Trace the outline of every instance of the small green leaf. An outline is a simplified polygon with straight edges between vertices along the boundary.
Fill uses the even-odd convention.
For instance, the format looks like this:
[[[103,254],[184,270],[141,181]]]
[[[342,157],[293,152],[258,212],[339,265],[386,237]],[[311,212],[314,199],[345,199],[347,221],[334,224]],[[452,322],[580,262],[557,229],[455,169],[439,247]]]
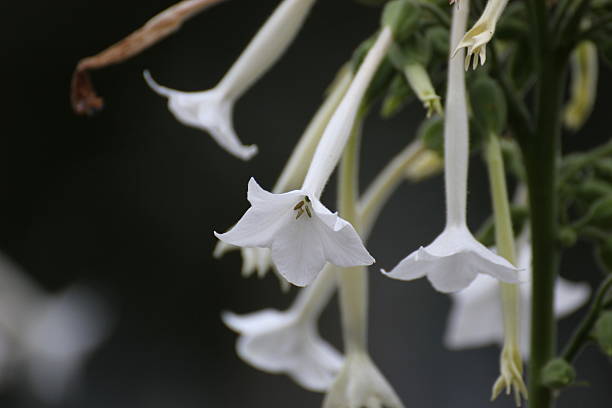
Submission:
[[[608,356],[612,357],[612,311],[604,311],[598,319],[594,326],[593,335],[599,346],[604,353]]]

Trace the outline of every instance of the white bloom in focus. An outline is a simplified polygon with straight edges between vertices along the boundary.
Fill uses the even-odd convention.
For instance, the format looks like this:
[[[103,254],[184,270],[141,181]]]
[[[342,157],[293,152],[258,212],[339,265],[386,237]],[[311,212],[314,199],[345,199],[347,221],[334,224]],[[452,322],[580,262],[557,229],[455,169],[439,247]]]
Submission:
[[[280,58],[299,31],[315,0],[284,0],[262,27],[235,63],[216,87],[210,90],[201,92],[183,92],[159,86],[146,71],[145,78],[151,88],[159,94],[168,98],[168,108],[180,122],[186,125],[207,131],[219,145],[237,157],[247,160],[257,153],[257,146],[244,146],[234,131],[232,120],[232,112],[235,101],[243,94]]]
[[[227,97],[221,90],[213,89],[209,91],[188,93],[174,90],[160,85],[155,82],[148,71],[144,71],[144,76],[149,86],[157,93],[168,98],[168,107],[178,121],[188,126],[207,131],[218,144],[233,155],[244,160],[248,160],[257,153],[257,146],[253,145],[247,146],[243,145],[235,132],[232,121],[233,106],[235,101]]]
[[[329,390],[323,402],[323,408],[360,408],[364,407],[371,408],[377,407],[394,408],[403,408],[402,403],[392,388],[371,360],[367,353],[356,351],[348,353],[345,363],[340,373],[334,383]]]
[[[222,315],[225,324],[240,335],[236,346],[238,355],[246,362],[261,370],[273,373],[285,373],[307,390],[322,392],[329,387],[342,367],[343,359],[340,353],[320,337],[317,331],[317,319],[320,313],[329,300],[335,287],[335,268],[328,266],[310,287],[302,289],[290,309],[284,312],[268,309],[240,316],[227,312]]]
[[[233,245],[241,246],[270,248],[272,259],[280,274],[291,283],[300,286],[307,286],[324,267],[326,262],[343,267],[362,265],[371,265],[374,261],[364,246],[358,234],[351,225],[335,213],[331,213],[314,195],[302,190],[296,190],[281,194],[274,194],[263,190],[252,177],[249,182],[247,198],[252,205],[234,227],[224,234],[214,233],[218,238]]]
[[[516,268],[505,259],[495,254],[477,241],[465,226],[450,226],[445,229],[429,246],[420,248],[401,261],[391,272],[387,273],[388,277],[404,280],[412,280],[427,276],[436,290],[445,293],[458,291],[469,286],[479,273],[492,276],[502,281],[513,283],[517,283]]]
[[[465,47],[467,50],[467,54],[465,58],[465,71],[469,68],[471,58],[473,70],[477,67],[479,58],[481,65],[484,65],[486,58],[486,45],[492,38],[496,29],[496,25],[509,0],[488,0],[482,15],[470,30],[466,33],[461,41],[457,46],[453,55],[460,49]]]
[[[445,338],[445,343],[448,348],[455,349],[475,348],[497,343],[503,345],[504,336],[503,319],[500,300],[499,286],[497,281],[487,276],[478,276],[471,286],[460,292],[452,294],[453,305],[449,316]],[[520,268],[520,280],[525,283],[520,285],[520,346],[524,360],[529,356],[530,335],[531,277],[530,279],[531,249],[528,240],[521,237],[518,243],[518,259],[517,263]],[[570,282],[562,278],[558,278],[555,287],[555,315],[559,318],[565,317],[583,305],[588,299],[590,295],[590,289],[587,284]]]
[[[493,253],[476,241],[466,225],[467,182],[469,155],[468,121],[465,86],[465,74],[459,58],[450,57],[448,73],[444,135],[444,157],[446,209],[446,228],[430,245],[418,249],[402,260],[394,269],[387,273],[383,270],[389,277],[402,280],[412,280],[427,276],[436,290],[443,292],[452,292],[461,290],[469,286],[479,273],[489,275],[507,283],[518,283],[516,268],[504,258]],[[451,45],[464,35],[469,9],[469,2],[464,0],[466,7],[454,8],[451,32]],[[460,57],[463,51],[459,49]]]

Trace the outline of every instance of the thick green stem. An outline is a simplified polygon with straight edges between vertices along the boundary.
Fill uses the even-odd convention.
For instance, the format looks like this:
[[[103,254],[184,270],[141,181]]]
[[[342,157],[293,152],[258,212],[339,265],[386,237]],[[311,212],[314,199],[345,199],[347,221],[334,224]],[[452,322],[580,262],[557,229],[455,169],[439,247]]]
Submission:
[[[533,298],[531,316],[531,355],[529,367],[529,395],[531,408],[550,408],[553,402],[550,390],[542,384],[541,373],[544,366],[555,355],[556,331],[553,306],[554,302],[554,284],[557,274],[559,259],[559,252],[556,244],[558,208],[556,193],[558,164],[558,154],[560,147],[561,108],[565,60],[543,46],[542,50],[543,54],[538,56],[541,65],[538,74],[538,91],[536,95],[536,124],[534,137],[524,141],[522,147],[526,167],[531,219],[532,249],[533,258],[532,265]]]

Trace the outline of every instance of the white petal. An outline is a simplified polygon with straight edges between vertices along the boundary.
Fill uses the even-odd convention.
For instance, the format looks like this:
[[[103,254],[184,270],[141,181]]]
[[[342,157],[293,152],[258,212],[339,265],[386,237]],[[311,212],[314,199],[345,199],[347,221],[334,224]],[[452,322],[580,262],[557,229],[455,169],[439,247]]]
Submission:
[[[234,227],[229,231],[223,234],[215,232],[215,236],[219,239],[230,244],[246,247],[270,247],[278,231],[282,226],[283,223],[287,223],[293,216],[293,212],[292,207],[301,199],[302,194],[297,191],[281,194],[272,194],[262,189],[252,177],[248,185],[248,192],[247,197],[252,205]]]
[[[168,107],[178,121],[188,126],[200,129],[209,133],[218,144],[230,153],[243,160],[247,160],[257,153],[257,146],[253,145],[247,146],[243,145],[236,134],[232,122],[233,100],[228,99],[217,89],[201,92],[182,92],[161,86],[154,81],[149,72],[145,71],[144,76],[149,86],[157,93],[168,98]]]
[[[575,283],[559,277],[556,281],[555,290],[555,315],[561,318],[570,314],[582,306],[590,297],[590,288],[588,284],[584,283]]]
[[[329,387],[342,365],[342,356],[330,345],[320,338],[316,330],[315,324],[312,320],[298,319],[299,315],[288,312],[283,313],[271,310],[267,310],[243,316],[239,316],[229,313],[223,315],[224,322],[231,328],[241,333],[237,343],[237,352],[243,360],[261,370],[274,373],[284,373],[290,376],[299,384],[305,388],[314,391],[323,391]]]
[[[327,394],[323,403],[323,408],[357,408],[383,406],[387,408],[403,408],[401,401],[367,354],[359,352],[354,352],[347,355],[343,368]]]
[[[419,278],[426,275],[436,290],[446,293],[461,290],[469,286],[479,273],[489,275],[507,283],[518,283],[518,271],[515,267],[502,257],[498,256],[478,242],[465,227],[448,227],[429,245],[416,251],[405,259],[386,275],[390,277],[402,280],[410,280]]]

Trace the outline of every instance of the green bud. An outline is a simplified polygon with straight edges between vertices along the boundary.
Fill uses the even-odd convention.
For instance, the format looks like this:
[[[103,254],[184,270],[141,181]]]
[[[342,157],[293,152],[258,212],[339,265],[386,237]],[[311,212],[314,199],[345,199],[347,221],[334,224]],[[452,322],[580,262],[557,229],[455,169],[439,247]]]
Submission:
[[[568,386],[574,382],[576,375],[575,371],[572,365],[565,360],[560,358],[556,358],[549,361],[544,367],[541,374],[542,375],[541,379],[544,386],[553,389],[559,389]]]
[[[444,123],[441,117],[437,116],[433,116],[422,123],[417,132],[417,137],[421,139],[425,146],[429,149],[437,153],[443,158],[444,146]]]
[[[601,349],[606,355],[612,357],[612,311],[604,311],[600,316],[596,322],[593,331],[593,335]]]
[[[570,247],[574,245],[576,243],[577,239],[577,235],[576,231],[572,228],[568,227],[566,227],[559,230],[558,237],[560,244],[564,247]]]
[[[411,89],[407,83],[403,74],[397,73],[390,82],[388,89],[382,104],[381,112],[381,116],[385,118],[391,117],[398,113],[407,102],[413,95]]]
[[[401,42],[410,37],[414,32],[417,29],[420,17],[420,9],[413,3],[409,0],[394,0],[385,5],[381,20],[381,25],[384,27],[389,27],[392,31],[395,40]]]
[[[446,28],[439,26],[434,26],[426,31],[425,35],[432,47],[432,51],[436,54],[443,57],[447,58],[449,53],[449,32]]]
[[[507,111],[506,102],[503,91],[496,81],[485,75],[480,75],[472,84],[469,91],[474,120],[485,134],[493,133],[499,136],[503,131],[506,124],[506,115]]]

